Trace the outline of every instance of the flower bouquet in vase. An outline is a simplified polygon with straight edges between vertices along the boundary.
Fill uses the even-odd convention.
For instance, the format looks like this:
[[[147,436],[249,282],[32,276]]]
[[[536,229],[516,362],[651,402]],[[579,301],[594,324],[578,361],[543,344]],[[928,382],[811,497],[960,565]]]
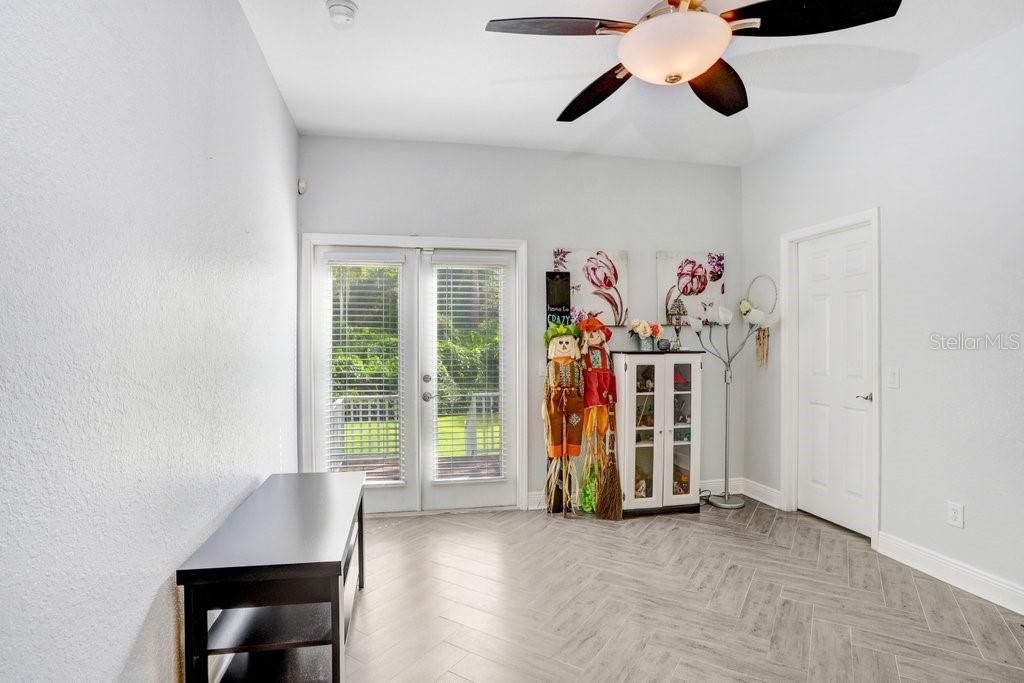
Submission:
[[[637,339],[640,351],[645,352],[654,352],[656,341],[661,337],[662,331],[661,325],[656,321],[632,320],[629,330],[630,337]]]

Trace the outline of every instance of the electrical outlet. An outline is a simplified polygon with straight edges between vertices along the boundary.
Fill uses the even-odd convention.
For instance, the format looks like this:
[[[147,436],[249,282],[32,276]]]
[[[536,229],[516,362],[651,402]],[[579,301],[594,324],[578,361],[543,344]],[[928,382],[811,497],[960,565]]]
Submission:
[[[888,388],[897,389],[900,387],[900,369],[893,367],[891,367],[886,369],[886,383]]]
[[[962,504],[950,502],[947,501],[947,523],[952,526],[959,528],[964,528],[964,508]]]

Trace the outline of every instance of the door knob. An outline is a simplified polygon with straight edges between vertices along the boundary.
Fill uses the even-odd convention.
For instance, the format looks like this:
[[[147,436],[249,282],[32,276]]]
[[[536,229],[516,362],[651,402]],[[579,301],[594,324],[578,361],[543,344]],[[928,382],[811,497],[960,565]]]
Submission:
[[[856,398],[865,400],[869,402],[873,402],[873,392],[866,395],[860,395],[856,396]]]
[[[423,401],[428,402],[436,397],[436,394],[429,392],[423,392],[421,396]]]

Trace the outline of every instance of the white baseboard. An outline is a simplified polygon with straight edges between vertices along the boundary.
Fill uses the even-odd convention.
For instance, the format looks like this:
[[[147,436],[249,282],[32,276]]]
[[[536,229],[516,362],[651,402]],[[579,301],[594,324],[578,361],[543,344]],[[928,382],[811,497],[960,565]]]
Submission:
[[[936,578],[1018,613],[1024,613],[1024,587],[965,563],[885,532],[879,532],[876,549],[880,553]]]
[[[778,508],[781,498],[779,491],[768,487],[758,482],[744,478],[730,478],[730,493],[740,494],[752,498],[772,507]],[[714,480],[703,480],[700,488],[710,490],[713,495],[718,495],[724,491],[724,478]]]
[[[771,507],[779,508],[781,498],[779,490],[770,488],[760,483],[753,480],[744,478],[742,480],[742,493],[746,496],[753,498]]]
[[[757,482],[743,478],[731,478],[730,483],[730,492],[747,496],[773,507],[779,507],[780,495],[778,490],[772,489]],[[531,491],[528,495],[528,510],[534,510],[545,509],[546,505],[543,491]],[[724,491],[724,479],[708,480],[701,482],[701,488],[711,490],[712,494],[718,494]]]

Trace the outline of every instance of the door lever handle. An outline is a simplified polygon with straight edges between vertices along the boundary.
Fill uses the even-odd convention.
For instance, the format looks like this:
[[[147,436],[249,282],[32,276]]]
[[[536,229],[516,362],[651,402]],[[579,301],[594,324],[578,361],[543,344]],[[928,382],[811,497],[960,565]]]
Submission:
[[[857,395],[856,398],[865,400],[869,402],[873,402],[873,392],[870,393],[866,395]]]
[[[423,401],[428,402],[433,399],[436,398],[436,394],[429,392],[423,392],[421,396]]]

